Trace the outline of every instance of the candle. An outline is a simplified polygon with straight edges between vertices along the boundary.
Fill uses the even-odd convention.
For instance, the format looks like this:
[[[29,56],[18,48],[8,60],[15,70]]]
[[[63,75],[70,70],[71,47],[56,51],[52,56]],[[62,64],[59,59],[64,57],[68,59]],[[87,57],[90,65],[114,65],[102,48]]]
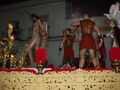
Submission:
[[[10,36],[10,40],[14,40],[14,36],[12,36],[14,35]]]
[[[12,24],[8,24],[8,29],[13,29],[13,25]]]

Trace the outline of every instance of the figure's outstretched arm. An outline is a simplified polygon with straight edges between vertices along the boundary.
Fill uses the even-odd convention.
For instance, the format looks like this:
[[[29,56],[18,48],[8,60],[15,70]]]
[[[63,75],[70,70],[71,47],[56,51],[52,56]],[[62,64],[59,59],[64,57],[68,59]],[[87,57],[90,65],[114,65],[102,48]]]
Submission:
[[[74,27],[80,26],[80,22],[72,22],[70,25]]]
[[[42,20],[38,20],[38,23],[42,30],[44,30],[44,26],[41,21]]]
[[[99,49],[102,47],[103,41],[101,38],[98,46],[98,50]]]
[[[66,38],[66,37],[65,35],[61,42],[59,47],[59,51],[61,51],[64,45]]]
[[[112,32],[109,33],[108,34],[107,32],[106,37],[110,37],[114,35],[113,34]]]
[[[47,33],[44,26],[41,21],[42,20],[38,20],[38,24],[43,32],[47,34]]]
[[[99,37],[101,35],[100,32],[100,31],[96,25],[95,24],[94,29],[96,32]]]

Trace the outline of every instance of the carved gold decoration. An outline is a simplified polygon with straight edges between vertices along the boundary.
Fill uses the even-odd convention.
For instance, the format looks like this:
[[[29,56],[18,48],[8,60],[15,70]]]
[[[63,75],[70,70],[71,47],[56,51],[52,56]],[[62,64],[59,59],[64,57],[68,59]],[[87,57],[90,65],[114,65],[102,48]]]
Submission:
[[[12,34],[13,29],[12,31],[13,27],[12,24],[8,24],[8,38],[2,38],[0,41],[0,49],[1,47],[0,52],[1,58],[3,61],[3,68],[6,68],[6,63],[9,59],[10,63],[10,67],[14,66],[12,65],[13,63],[12,64],[13,60],[15,60],[14,57],[15,59],[14,55],[11,54],[11,50],[14,44],[14,39],[15,39],[13,35]]]
[[[112,66],[114,70],[118,73],[120,73],[120,61],[112,61]]]
[[[38,74],[42,74],[43,68],[44,68],[44,64],[40,62],[38,63],[36,68],[38,69]]]
[[[8,38],[4,38],[0,39],[0,59],[3,60],[3,66],[4,70],[6,67],[6,63],[9,59],[10,63],[10,68],[19,68],[19,69],[23,67],[25,63],[24,61],[26,56],[26,48],[28,47],[27,43],[25,46],[18,59],[17,59],[15,55],[11,54],[12,48],[14,44],[14,39],[16,38],[12,35],[13,29],[13,25],[12,24],[8,24]],[[18,62],[18,66],[17,64]]]
[[[25,49],[27,49],[29,45],[27,44],[26,44],[23,50],[20,54],[20,55],[18,59],[18,67],[15,67],[19,69],[20,69],[27,66],[26,62],[25,61],[27,53],[27,50]]]
[[[116,73],[108,70],[107,72],[106,70],[100,71],[88,71],[80,70],[80,69],[75,71],[69,72],[70,71],[54,72],[49,72],[43,75],[39,74],[40,75],[35,75],[35,74],[28,72],[0,72],[0,90],[120,90],[120,73]]]

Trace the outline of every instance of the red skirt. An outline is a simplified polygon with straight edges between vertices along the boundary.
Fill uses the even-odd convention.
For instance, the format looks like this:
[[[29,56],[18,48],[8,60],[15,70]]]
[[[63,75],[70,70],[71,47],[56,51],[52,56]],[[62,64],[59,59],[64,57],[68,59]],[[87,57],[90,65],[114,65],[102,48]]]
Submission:
[[[74,59],[74,54],[73,47],[69,46],[67,46],[64,51],[64,58],[67,58]]]
[[[82,36],[82,39],[80,45],[80,50],[83,49],[94,49],[95,50],[96,49],[95,42],[95,41],[92,35],[84,35],[86,36]]]

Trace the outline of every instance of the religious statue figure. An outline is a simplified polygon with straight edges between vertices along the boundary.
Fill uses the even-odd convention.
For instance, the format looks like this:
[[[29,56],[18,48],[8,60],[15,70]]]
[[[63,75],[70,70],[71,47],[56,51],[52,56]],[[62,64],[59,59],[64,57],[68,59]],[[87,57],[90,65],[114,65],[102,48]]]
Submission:
[[[35,48],[37,50],[39,48],[45,48],[48,36],[48,32],[46,30],[45,24],[39,19],[37,15],[33,14],[30,15],[30,16],[33,23],[32,29],[33,31],[32,39],[29,45],[28,52],[29,57],[31,62],[30,66],[34,66],[35,64],[33,56],[32,48]]]
[[[120,47],[120,5],[117,1],[116,4],[112,4],[109,11],[109,14],[103,14],[109,19],[105,21],[107,22],[106,23],[111,27],[111,32],[104,35],[104,37],[108,37],[109,36],[113,38],[113,42],[112,46],[115,47]]]
[[[73,63],[74,57],[73,44],[75,40],[75,36],[72,34],[72,30],[68,28],[67,27],[64,31],[64,36],[60,44],[59,51],[63,50],[61,49],[64,48],[64,54],[62,63],[62,67],[64,67],[64,65],[70,65],[71,68],[74,67],[74,61]]]
[[[90,57],[92,60],[94,67],[94,68],[98,68],[99,66],[99,62],[97,61],[95,51],[96,53],[97,47],[96,49],[95,38],[94,40],[92,33],[93,35],[94,29],[99,37],[100,37],[100,33],[99,30],[96,25],[95,22],[94,23],[91,19],[90,21],[90,14],[86,13],[83,15],[83,20],[79,21],[80,22],[75,22],[71,23],[71,26],[76,27],[80,27],[82,37],[79,48],[80,48],[80,57],[79,68],[83,68],[84,66],[85,60],[85,56],[87,52],[89,53]],[[100,41],[102,41],[101,38]],[[99,45],[98,47],[100,47]]]

